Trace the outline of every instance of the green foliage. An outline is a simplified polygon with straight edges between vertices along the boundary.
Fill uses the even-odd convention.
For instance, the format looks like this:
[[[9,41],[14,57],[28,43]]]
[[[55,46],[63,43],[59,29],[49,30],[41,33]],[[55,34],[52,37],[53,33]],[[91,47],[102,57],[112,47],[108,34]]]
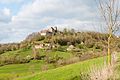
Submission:
[[[30,58],[24,58],[20,56],[18,55],[20,54],[16,54],[12,56],[0,56],[0,65],[2,66],[8,64],[14,64],[27,63],[32,59]]]
[[[75,30],[74,29],[68,30],[69,29],[64,29],[63,32],[59,32],[59,30],[56,35],[48,36],[41,36],[40,33],[33,33],[29,35],[28,36],[27,38],[20,43],[16,43],[8,44],[0,45],[0,54],[4,53],[8,51],[12,51],[24,48],[31,48],[31,46],[32,46],[34,42],[39,42],[37,41],[47,43],[58,44],[62,46],[70,45],[74,45],[84,43],[84,45],[88,48],[94,48],[92,47],[96,46],[96,48],[101,48],[99,47],[103,46],[107,47],[106,42],[108,38],[108,34],[104,34],[96,32],[75,32]],[[116,39],[117,41],[116,44],[117,45],[118,42],[118,46],[116,46],[115,45],[115,49],[119,49],[120,48],[119,46],[119,42],[120,40],[118,40],[117,39],[116,36],[113,35],[113,38]],[[96,42],[102,42],[101,46],[97,45]],[[79,48],[83,48],[82,45],[80,45],[81,47]]]
[[[117,43],[118,48],[120,48],[120,42]]]
[[[95,44],[96,41],[93,39],[89,39],[85,41],[85,46],[88,48],[93,48]]]
[[[80,45],[77,45],[79,49],[85,49],[87,47],[83,44],[78,44]]]
[[[103,50],[105,45],[102,44],[102,42],[98,42],[96,43],[95,43],[94,47],[95,49],[99,49]]]
[[[18,50],[20,48],[20,44],[18,43],[10,43],[6,44],[1,44],[0,47],[0,54],[1,54],[8,51]]]
[[[55,63],[59,60],[62,59],[63,60],[68,59],[73,55],[67,52],[63,52],[57,51],[54,52],[50,52],[45,55],[46,57],[45,58],[45,62],[50,63]]]
[[[66,52],[67,46],[57,46],[59,47],[53,48],[53,51],[57,51]]]
[[[10,51],[0,55],[0,65],[13,64],[26,63],[27,63],[32,59],[31,54],[32,53],[31,49],[19,49],[21,50],[11,51]]]

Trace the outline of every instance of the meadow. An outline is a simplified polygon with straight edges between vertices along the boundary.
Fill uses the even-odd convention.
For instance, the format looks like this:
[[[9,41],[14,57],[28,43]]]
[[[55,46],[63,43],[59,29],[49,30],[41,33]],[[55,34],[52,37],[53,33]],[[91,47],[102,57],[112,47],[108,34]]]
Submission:
[[[69,80],[77,76],[79,76],[80,72],[85,72],[85,73],[89,72],[90,67],[92,68],[94,66],[99,67],[103,65],[103,57],[100,58],[92,59],[86,61],[80,62],[74,64],[66,65],[68,66],[59,67],[55,69],[54,68],[53,70],[54,66],[50,64],[48,65],[49,69],[50,70],[44,71],[41,72],[41,67],[44,63],[45,62],[37,61],[31,61],[30,63],[22,64],[16,64],[8,65],[0,67],[0,80],[17,80],[18,77],[18,80],[40,80],[38,79],[43,80]]]

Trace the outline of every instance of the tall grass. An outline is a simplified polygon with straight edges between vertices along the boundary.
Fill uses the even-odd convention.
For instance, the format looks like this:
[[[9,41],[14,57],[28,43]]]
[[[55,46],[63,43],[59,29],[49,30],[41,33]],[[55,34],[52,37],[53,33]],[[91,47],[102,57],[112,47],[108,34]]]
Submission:
[[[120,77],[118,75],[120,72],[120,70],[118,74],[118,70],[115,69],[119,69],[118,68],[120,65],[118,66],[115,65],[119,63],[117,63],[118,61],[118,56],[117,58],[118,54],[116,53],[114,54],[110,55],[112,56],[112,64],[111,65],[107,65],[105,62],[106,62],[105,60],[103,65],[99,65],[99,66],[95,63],[96,64],[91,66],[93,67],[89,66],[88,68],[88,72],[86,72],[80,71],[79,75],[77,75],[69,79],[70,80],[120,80]]]
[[[81,72],[79,78],[80,76],[80,80],[116,80],[117,79],[116,76],[117,75],[116,70],[117,59],[118,60],[117,54],[113,54],[111,55],[112,57],[112,64],[110,65],[103,64],[105,65],[98,67],[94,66],[91,68],[89,68],[89,73],[84,74],[82,73]],[[73,80],[74,80],[74,79],[73,78]],[[119,80],[119,79],[118,78],[118,80]]]

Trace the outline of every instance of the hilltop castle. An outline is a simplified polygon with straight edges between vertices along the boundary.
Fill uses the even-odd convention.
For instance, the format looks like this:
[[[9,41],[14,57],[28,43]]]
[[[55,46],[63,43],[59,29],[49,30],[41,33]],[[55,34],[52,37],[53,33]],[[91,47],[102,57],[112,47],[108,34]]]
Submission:
[[[57,31],[57,27],[52,28],[54,27],[51,27],[51,28],[44,30],[43,30],[39,32],[41,35],[42,36],[46,36],[55,35],[56,34],[58,30]]]

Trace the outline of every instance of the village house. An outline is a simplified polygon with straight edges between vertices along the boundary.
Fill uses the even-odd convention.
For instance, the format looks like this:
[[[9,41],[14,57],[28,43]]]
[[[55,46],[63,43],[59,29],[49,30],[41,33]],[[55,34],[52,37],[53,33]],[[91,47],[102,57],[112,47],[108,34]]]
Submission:
[[[49,49],[53,47],[54,46],[50,43],[35,43],[35,47],[34,45],[35,49]]]
[[[54,44],[48,43],[35,43],[34,48],[37,49],[47,49],[52,50],[50,49],[55,48],[59,46]]]
[[[43,49],[44,45],[45,44],[36,44],[34,47],[37,49]]]
[[[48,36],[55,35],[57,32],[57,27],[53,27],[55,28],[51,27],[50,29],[43,30],[39,32],[41,35],[42,36]]]

